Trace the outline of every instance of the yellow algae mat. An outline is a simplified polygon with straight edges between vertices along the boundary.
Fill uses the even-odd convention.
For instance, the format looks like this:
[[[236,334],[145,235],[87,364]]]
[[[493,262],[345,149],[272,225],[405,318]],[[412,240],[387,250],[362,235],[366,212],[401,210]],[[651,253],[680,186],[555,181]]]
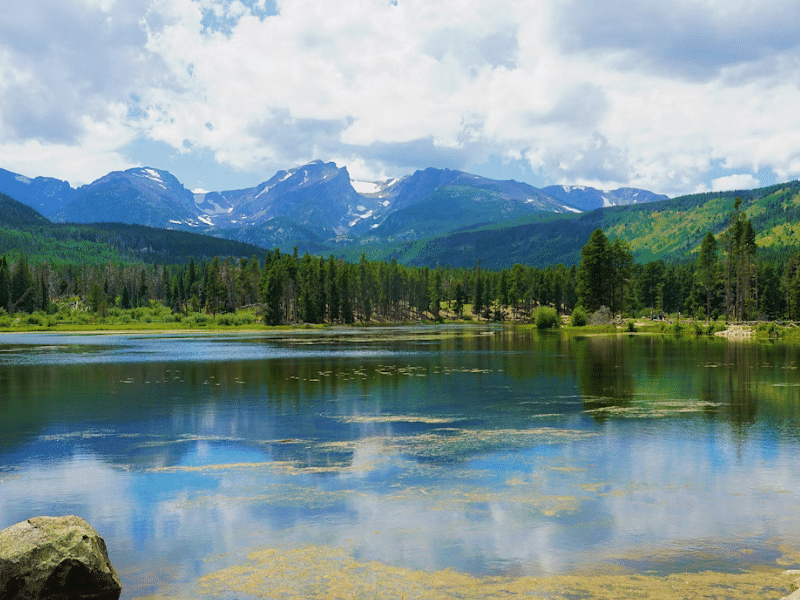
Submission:
[[[477,577],[450,570],[431,572],[395,567],[377,562],[364,562],[354,559],[347,549],[316,546],[294,548],[267,548],[248,554],[248,562],[214,572],[199,579],[198,593],[203,596],[243,598],[247,597],[280,600],[390,600],[449,600],[526,598],[556,600],[700,600],[709,599],[776,600],[789,594],[794,576],[778,569],[740,573],[707,572],[659,576],[615,573],[584,575],[564,575],[540,577]]]

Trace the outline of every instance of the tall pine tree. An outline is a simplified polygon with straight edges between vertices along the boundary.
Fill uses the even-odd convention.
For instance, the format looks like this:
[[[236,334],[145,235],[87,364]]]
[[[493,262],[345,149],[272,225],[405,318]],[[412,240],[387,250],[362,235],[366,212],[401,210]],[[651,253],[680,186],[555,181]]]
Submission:
[[[588,241],[583,247],[581,253],[582,258],[577,275],[577,290],[579,301],[588,311],[594,312],[604,305],[610,304],[611,278],[611,248],[605,235],[601,229],[596,229],[591,235]]]

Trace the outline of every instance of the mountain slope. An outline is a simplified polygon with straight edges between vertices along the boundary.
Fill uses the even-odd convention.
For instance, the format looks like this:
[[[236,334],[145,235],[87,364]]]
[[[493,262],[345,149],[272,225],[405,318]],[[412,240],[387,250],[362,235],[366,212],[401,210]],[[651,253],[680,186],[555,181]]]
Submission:
[[[9,196],[24,204],[33,208],[42,215],[50,217],[54,215],[66,205],[73,197],[74,191],[67,182],[56,179],[44,177],[37,177],[32,179],[0,168],[0,192]]]
[[[273,219],[281,219],[284,224],[292,223],[299,229],[313,230],[315,238],[334,239],[339,236],[367,229],[371,223],[369,219],[383,206],[377,199],[360,196],[352,186],[349,174],[345,167],[338,168],[335,164],[316,161],[292,170],[279,172],[272,178],[253,189],[219,193],[224,198],[235,207],[231,212],[214,220],[215,226],[219,228],[244,228],[255,225],[261,225]]]
[[[192,256],[198,261],[211,259],[215,256],[226,257],[230,256],[243,257],[260,256],[265,252],[262,248],[252,245],[190,232],[154,228],[146,226],[114,223],[80,224],[52,223],[33,209],[5,195],[0,192],[0,254],[23,252],[32,258],[74,263],[99,264],[113,262],[184,263]]]
[[[203,220],[203,214],[195,205],[194,195],[168,172],[150,168],[136,168],[121,172],[113,172],[94,182],[76,190],[71,202],[56,214],[56,220],[76,223],[113,222],[161,227],[179,226],[185,229],[194,228],[204,230],[210,225]]]
[[[794,253],[800,245],[800,180],[754,190],[700,194],[649,203],[599,209],[579,215],[536,215],[507,226],[493,225],[450,234],[387,250],[399,261],[414,265],[450,264],[454,266],[472,266],[479,258],[487,268],[508,268],[517,262],[541,267],[556,263],[575,264],[580,263],[580,251],[594,229],[601,228],[610,239],[619,238],[629,243],[636,261],[641,263],[662,259],[671,261],[694,260],[696,251],[707,231],[718,235],[726,229],[736,196],[743,199],[741,207],[753,224],[757,243],[762,252],[781,257]],[[369,256],[381,256],[372,248]]]
[[[214,204],[234,207],[228,212],[210,216],[217,234],[270,247],[296,245],[304,249],[329,245],[414,239],[545,211],[566,212],[573,210],[531,186],[513,181],[496,181],[457,171],[430,168],[399,179],[374,182],[353,181],[346,168],[335,164],[315,161],[296,169],[281,171],[268,181],[247,190],[224,191],[214,195]]]
[[[25,226],[39,225],[48,223],[48,220],[32,208],[0,192],[0,226],[7,228],[17,228]]]

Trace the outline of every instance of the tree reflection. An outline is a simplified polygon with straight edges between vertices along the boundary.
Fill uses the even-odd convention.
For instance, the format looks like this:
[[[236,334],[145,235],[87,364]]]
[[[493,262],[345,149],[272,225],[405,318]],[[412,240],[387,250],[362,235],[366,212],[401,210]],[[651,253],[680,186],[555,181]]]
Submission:
[[[626,348],[627,338],[614,336],[609,338],[604,336],[576,339],[573,348],[578,375],[578,381],[583,398],[584,409],[589,410],[612,407],[622,407],[629,406],[634,394],[634,385],[628,363],[629,350]],[[603,420],[608,417],[601,411],[592,412],[595,419]]]

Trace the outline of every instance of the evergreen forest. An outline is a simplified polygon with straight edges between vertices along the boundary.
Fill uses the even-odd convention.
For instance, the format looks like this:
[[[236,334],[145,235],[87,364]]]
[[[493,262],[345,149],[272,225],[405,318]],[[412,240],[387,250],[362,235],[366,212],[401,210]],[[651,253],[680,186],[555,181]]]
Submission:
[[[635,263],[628,243],[596,229],[582,249],[579,266],[556,264],[542,268],[516,264],[510,269],[486,270],[478,262],[473,268],[413,267],[393,261],[370,261],[363,256],[355,264],[337,258],[283,253],[278,249],[248,258],[221,257],[185,264],[141,264],[110,260],[104,263],[30,262],[25,254],[0,257],[0,326],[9,326],[17,313],[29,313],[27,323],[53,326],[77,312],[84,323],[127,314],[130,320],[155,312],[178,322],[187,318],[200,325],[212,322],[226,324],[261,323],[269,326],[305,323],[313,324],[394,323],[456,319],[533,321],[536,308],[545,307],[561,315],[592,313],[605,306],[617,317],[658,317],[665,314],[731,321],[800,319],[800,253],[780,262],[759,258],[754,228],[737,197],[726,228],[721,234],[706,233],[695,259],[670,265],[662,260]]]

